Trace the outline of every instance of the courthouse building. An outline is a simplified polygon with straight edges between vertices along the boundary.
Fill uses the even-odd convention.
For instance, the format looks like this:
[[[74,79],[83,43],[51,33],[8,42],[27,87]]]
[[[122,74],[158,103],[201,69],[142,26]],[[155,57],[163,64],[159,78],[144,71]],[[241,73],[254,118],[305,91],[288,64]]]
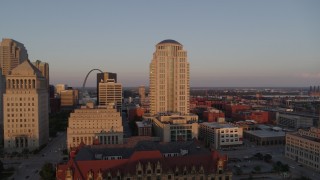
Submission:
[[[75,110],[74,112],[70,114],[67,131],[67,142],[68,148],[76,147],[80,144],[83,143],[87,145],[91,145],[95,143],[102,144],[123,144],[123,131],[122,120],[120,114],[112,105],[104,106],[96,106],[92,103],[87,103],[87,105]]]
[[[6,151],[21,151],[25,149],[33,150],[38,148],[47,142],[49,137],[49,130],[48,111],[49,113],[48,92],[46,78],[42,76],[41,72],[27,60],[12,70],[6,77],[6,91],[4,95],[4,147]]]

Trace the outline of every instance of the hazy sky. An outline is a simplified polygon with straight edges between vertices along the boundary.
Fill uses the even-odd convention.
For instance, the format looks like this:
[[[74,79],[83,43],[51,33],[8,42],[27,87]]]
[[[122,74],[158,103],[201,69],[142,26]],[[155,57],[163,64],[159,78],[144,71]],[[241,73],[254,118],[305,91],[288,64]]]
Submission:
[[[38,59],[50,63],[50,84],[65,83],[71,86],[81,86],[88,71],[93,68],[98,68],[104,71],[117,72],[119,81],[125,86],[148,85],[149,75],[149,66],[156,44],[165,39],[173,39],[179,41],[188,52],[191,75],[191,86],[210,86],[214,87],[225,86],[307,86],[320,84],[320,0],[302,0],[298,1],[290,0],[241,1],[237,0],[205,1],[170,0],[154,1],[147,0],[129,1],[84,1],[76,0],[60,1],[23,0],[19,1],[0,1],[0,38],[11,38],[23,43],[26,47],[31,61]],[[95,74],[91,74],[86,86],[95,86]]]

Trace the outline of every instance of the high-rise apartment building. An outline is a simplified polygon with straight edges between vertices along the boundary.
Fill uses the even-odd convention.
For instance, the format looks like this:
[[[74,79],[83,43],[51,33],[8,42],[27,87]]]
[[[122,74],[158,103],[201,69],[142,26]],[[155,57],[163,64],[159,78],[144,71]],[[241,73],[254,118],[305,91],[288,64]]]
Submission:
[[[156,50],[153,54],[153,58],[150,64],[150,113],[155,114],[159,112],[178,112],[184,114],[189,114],[189,95],[190,91],[189,76],[189,64],[187,58],[187,52],[183,50],[183,46],[178,42],[174,40],[164,40],[156,45]]]
[[[2,74],[6,76],[7,75],[8,75],[11,70],[19,65],[19,64],[28,59],[28,56],[27,51],[23,44],[12,39],[5,39],[7,38],[3,39],[0,45],[0,67],[2,70]]]
[[[97,97],[99,97],[99,84],[100,82],[104,82],[108,80],[109,79],[114,79],[115,83],[117,83],[117,74],[115,73],[108,72],[104,72],[102,73],[97,73]],[[97,98],[97,104],[99,104],[99,98]]]
[[[122,84],[118,83],[116,83],[114,79],[110,79],[103,82],[100,82],[98,87],[99,91],[99,95],[98,97],[99,101],[99,105],[104,106],[108,105],[108,104],[112,103],[116,106],[118,111],[121,111],[122,107]]]
[[[40,71],[27,60],[22,63],[12,70],[10,74],[6,76],[6,91],[3,98],[4,100],[4,147],[6,151],[21,151],[25,149],[33,150],[48,142],[49,134],[49,125],[48,114],[49,110],[48,95],[48,90],[46,84],[46,79],[42,75]]]
[[[31,63],[40,70],[43,76],[44,77],[45,77],[47,81],[47,86],[49,90],[49,64],[45,62],[41,62],[40,60],[37,60],[34,62]]]

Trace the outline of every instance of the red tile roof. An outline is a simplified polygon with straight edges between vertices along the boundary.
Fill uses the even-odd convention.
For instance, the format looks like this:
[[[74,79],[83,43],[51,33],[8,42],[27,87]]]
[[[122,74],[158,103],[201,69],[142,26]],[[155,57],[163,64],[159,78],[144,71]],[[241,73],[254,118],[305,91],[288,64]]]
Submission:
[[[79,178],[82,179],[86,179],[89,171],[92,171],[95,177],[96,177],[99,171],[103,172],[104,178],[109,171],[114,177],[118,171],[122,174],[136,174],[136,168],[138,163],[140,163],[145,167],[147,163],[156,164],[159,162],[162,167],[162,170],[166,172],[171,170],[173,173],[178,166],[179,173],[183,173],[184,168],[186,167],[189,173],[194,165],[198,172],[202,165],[204,173],[214,173],[216,170],[217,161],[220,159],[227,161],[227,156],[220,156],[217,151],[210,154],[196,155],[192,155],[172,157],[163,157],[160,151],[156,150],[152,151],[137,151],[128,159],[106,160],[75,161],[72,159],[66,164],[60,165],[58,166],[56,175],[57,179],[65,179],[67,169],[70,168],[73,172],[73,178],[75,179]]]

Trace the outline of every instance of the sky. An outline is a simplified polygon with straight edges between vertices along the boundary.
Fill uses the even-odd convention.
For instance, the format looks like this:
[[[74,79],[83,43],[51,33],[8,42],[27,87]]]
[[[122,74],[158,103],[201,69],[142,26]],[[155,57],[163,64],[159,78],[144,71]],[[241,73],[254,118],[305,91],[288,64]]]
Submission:
[[[0,38],[11,38],[24,44],[28,51],[30,61],[34,61],[38,59],[50,64],[50,84],[64,83],[76,87],[81,86],[87,73],[92,69],[97,68],[103,71],[117,73],[119,82],[125,87],[130,87],[149,84],[149,67],[156,44],[165,39],[173,39],[181,43],[188,54],[188,60],[190,64],[190,83],[192,87],[307,87],[320,84],[320,0],[314,0],[267,0],[263,1],[249,0],[225,0],[215,1],[211,0],[195,1],[188,0],[162,1],[141,0],[137,1],[86,1],[82,0],[54,1],[44,0],[12,1],[6,0],[0,2]],[[86,87],[96,87],[96,76],[94,71],[89,77]]]

